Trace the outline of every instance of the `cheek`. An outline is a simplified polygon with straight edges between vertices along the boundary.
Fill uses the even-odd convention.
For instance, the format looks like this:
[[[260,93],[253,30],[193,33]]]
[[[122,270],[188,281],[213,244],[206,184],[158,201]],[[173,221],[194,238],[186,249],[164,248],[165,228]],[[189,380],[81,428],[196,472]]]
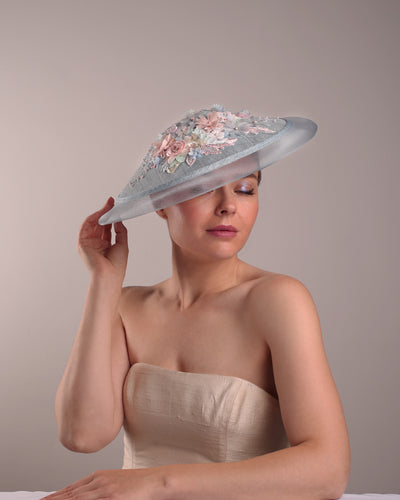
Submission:
[[[191,228],[194,223],[201,221],[204,211],[204,207],[201,202],[200,204],[198,199],[192,199],[187,201],[173,207],[175,211],[174,215],[177,220],[181,224],[189,225]]]
[[[168,218],[168,227],[171,238],[177,243],[187,239],[199,223],[199,211],[197,207],[193,205],[189,205],[187,201],[166,209],[166,213]]]
[[[251,205],[247,207],[246,216],[247,221],[251,224],[254,224],[258,214],[259,206],[258,201],[257,199],[257,203],[251,204]]]

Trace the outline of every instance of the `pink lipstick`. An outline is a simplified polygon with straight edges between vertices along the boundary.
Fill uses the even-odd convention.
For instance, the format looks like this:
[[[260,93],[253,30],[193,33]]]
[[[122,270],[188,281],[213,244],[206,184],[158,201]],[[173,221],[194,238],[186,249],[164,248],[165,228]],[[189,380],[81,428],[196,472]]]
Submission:
[[[226,238],[231,238],[235,236],[238,231],[237,230],[234,226],[228,225],[229,226],[224,225],[220,225],[206,231],[214,236]]]

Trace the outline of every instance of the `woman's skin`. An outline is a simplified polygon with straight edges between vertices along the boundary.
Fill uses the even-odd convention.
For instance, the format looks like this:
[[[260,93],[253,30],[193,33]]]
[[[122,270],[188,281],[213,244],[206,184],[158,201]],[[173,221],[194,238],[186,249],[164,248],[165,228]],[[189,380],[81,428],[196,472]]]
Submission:
[[[311,295],[301,282],[291,277],[262,270],[242,262],[237,255],[248,239],[258,213],[258,176],[253,174],[190,200],[156,212],[167,223],[172,243],[172,277],[153,286],[122,287],[128,256],[127,232],[123,223],[114,223],[115,243],[111,240],[111,226],[98,226],[98,218],[113,206],[113,198],[109,199],[103,208],[86,219],[79,233],[79,251],[89,271],[91,278],[82,319],[70,357],[56,396],[56,410],[60,439],[67,448],[81,452],[94,452],[104,447],[116,437],[123,423],[122,387],[130,366],[138,361],[182,371],[231,375],[251,381],[279,399],[283,421],[291,447],[247,460],[228,463],[182,464],[150,468],[99,471],[45,498],[87,500],[100,498],[153,500],[286,499],[334,499],[343,494],[349,475],[350,452],[346,426],[340,401],[325,355],[318,315]],[[217,237],[208,230],[220,224],[236,226],[237,232],[233,238]]]

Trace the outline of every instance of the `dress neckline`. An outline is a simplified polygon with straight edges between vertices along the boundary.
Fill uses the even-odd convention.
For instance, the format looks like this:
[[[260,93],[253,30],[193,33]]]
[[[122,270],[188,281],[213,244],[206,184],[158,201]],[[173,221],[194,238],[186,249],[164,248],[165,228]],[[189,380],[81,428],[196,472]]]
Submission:
[[[189,372],[176,370],[144,362],[136,362],[130,366],[127,375],[128,376],[131,371],[134,372],[135,367],[142,366],[161,371],[167,372],[171,374],[178,374],[187,376],[206,377],[212,377],[222,379],[227,379],[236,380],[246,384],[262,393],[267,396],[273,401],[278,404],[279,400],[267,391],[256,384],[246,379],[239,377],[230,375]]]

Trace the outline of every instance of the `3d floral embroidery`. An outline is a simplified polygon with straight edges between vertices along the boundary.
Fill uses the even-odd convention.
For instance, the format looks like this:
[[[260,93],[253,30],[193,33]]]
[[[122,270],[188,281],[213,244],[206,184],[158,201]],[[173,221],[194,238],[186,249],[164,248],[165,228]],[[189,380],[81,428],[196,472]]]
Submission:
[[[157,139],[151,146],[139,169],[140,173],[130,181],[131,186],[139,180],[144,178],[147,171],[160,165],[163,172],[172,173],[184,162],[189,166],[193,165],[197,159],[205,155],[214,155],[219,154],[226,148],[234,145],[237,140],[236,135],[241,134],[276,133],[276,131],[269,129],[266,122],[271,119],[267,117],[254,117],[246,109],[234,114],[224,109],[222,105],[216,104],[209,110],[203,110],[197,113],[192,110],[188,111],[183,120],[170,126],[164,133],[159,135]]]

